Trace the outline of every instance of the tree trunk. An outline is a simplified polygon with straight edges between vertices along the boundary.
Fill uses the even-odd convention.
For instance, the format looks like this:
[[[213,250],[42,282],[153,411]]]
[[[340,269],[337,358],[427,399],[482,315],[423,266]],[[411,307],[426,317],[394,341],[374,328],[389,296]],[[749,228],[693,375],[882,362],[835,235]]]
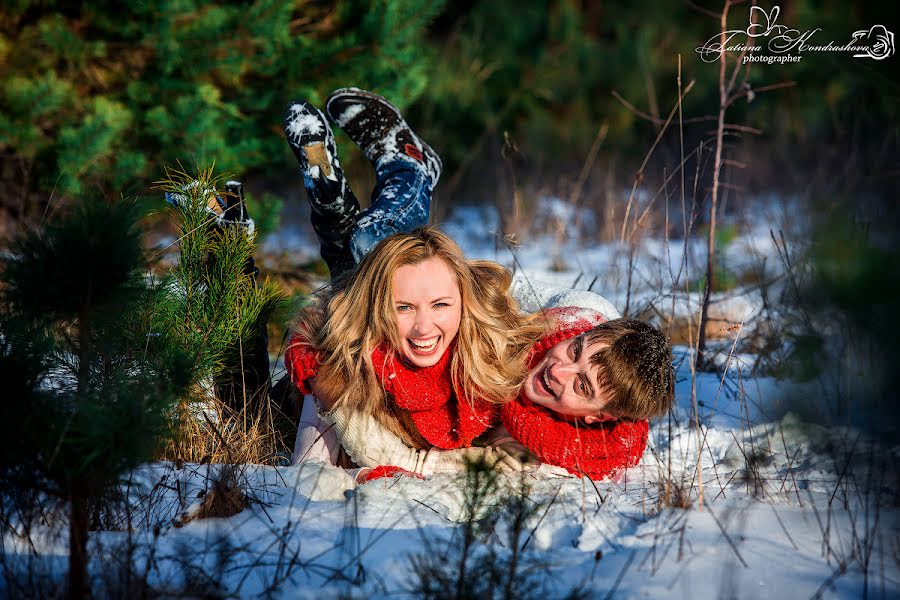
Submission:
[[[719,64],[719,107],[717,123],[714,167],[711,197],[709,231],[708,237],[706,283],[701,310],[698,337],[696,360],[696,367],[701,369],[704,356],[706,341],[706,330],[711,293],[715,284],[715,238],[720,178],[723,161],[722,157],[723,151],[724,120],[728,102],[728,91],[726,87],[726,73],[725,34],[727,22],[727,16],[732,0],[726,0],[721,16],[720,25],[722,33],[720,39],[722,49]]]
[[[67,598],[72,600],[89,597],[87,565],[88,560],[87,553],[88,518],[87,503],[84,497],[76,492],[72,492],[70,496],[71,510],[69,532],[69,568],[67,588]]]

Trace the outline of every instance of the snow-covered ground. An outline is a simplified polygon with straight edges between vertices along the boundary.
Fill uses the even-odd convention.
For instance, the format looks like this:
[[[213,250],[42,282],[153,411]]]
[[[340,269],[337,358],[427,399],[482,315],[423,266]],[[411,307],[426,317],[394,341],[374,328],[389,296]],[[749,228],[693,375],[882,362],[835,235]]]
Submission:
[[[515,573],[511,597],[553,599],[575,592],[589,598],[900,598],[900,525],[895,464],[900,448],[886,448],[859,429],[802,423],[794,408],[826,394],[820,381],[802,385],[750,374],[753,356],[730,356],[731,340],[742,333],[738,327],[718,341],[725,373],[692,373],[689,348],[676,347],[676,408],[669,417],[652,423],[649,447],[640,464],[615,481],[594,482],[560,475],[542,466],[503,476],[481,508],[467,571],[485,575],[475,597],[504,597],[507,573]],[[253,502],[233,517],[189,520],[221,466],[150,464],[135,473],[128,488],[131,508],[117,530],[93,533],[93,576],[115,578],[126,561],[155,585],[176,595],[187,588],[243,597],[314,598],[422,597],[423,577],[430,576],[452,598],[464,546],[467,509],[464,476],[382,479],[359,485],[341,469],[312,462],[290,467],[241,466],[236,475]],[[443,227],[460,242],[468,256],[502,261],[537,282],[600,291],[621,308],[668,297],[669,309],[687,315],[696,301],[661,289],[680,266],[685,247],[651,240],[640,244],[631,298],[623,290],[627,249],[611,243],[585,249],[568,242],[558,249],[551,240],[533,241],[511,251],[491,234],[497,219],[490,211],[467,209],[456,212]],[[64,576],[68,542],[46,525],[32,531],[31,542],[7,535],[3,542],[8,564]],[[779,262],[767,227],[744,231],[729,247],[726,261],[764,261],[767,270]],[[761,311],[761,299],[750,291],[738,298],[721,297],[729,319],[750,320]],[[524,496],[528,515],[517,537],[510,499]],[[497,581],[487,581],[493,564],[500,570]],[[699,427],[691,422],[696,397]]]

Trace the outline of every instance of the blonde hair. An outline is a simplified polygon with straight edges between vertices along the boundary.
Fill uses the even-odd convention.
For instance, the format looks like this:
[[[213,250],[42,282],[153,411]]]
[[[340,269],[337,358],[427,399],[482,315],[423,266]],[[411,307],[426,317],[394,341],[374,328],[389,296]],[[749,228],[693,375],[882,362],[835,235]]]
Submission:
[[[423,227],[407,233],[395,234],[379,242],[363,259],[356,269],[327,289],[316,304],[301,314],[297,330],[319,354],[321,361],[315,384],[323,394],[344,410],[360,410],[372,415],[412,447],[425,448],[430,446],[417,432],[407,413],[391,402],[375,373],[371,358],[371,351],[384,342],[394,353],[401,343],[395,321],[392,294],[392,278],[398,267],[420,263],[434,257],[441,258],[455,275],[462,300],[461,319],[451,363],[451,373],[454,389],[461,390],[469,402],[477,398],[493,403],[503,403],[514,397],[527,373],[525,357],[547,328],[520,313],[516,302],[508,295],[512,277],[507,269],[491,261],[467,260],[458,245],[447,235],[432,227]]]

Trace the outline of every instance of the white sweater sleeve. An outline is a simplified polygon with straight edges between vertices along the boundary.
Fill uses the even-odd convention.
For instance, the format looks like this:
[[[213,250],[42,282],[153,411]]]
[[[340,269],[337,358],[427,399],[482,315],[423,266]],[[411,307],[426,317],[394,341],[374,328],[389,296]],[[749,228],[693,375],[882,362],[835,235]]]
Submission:
[[[474,461],[482,458],[496,463],[501,470],[519,470],[522,466],[521,461],[513,454],[501,448],[490,448],[476,447],[451,450],[416,450],[405,445],[400,438],[383,427],[374,417],[357,412],[335,410],[329,413],[320,413],[321,420],[333,428],[345,451],[359,467],[396,466],[422,475],[463,471],[467,462]]]
[[[337,465],[340,446],[337,436],[333,429],[320,419],[317,413],[315,397],[307,394],[304,398],[291,464],[295,465],[302,461],[309,460],[320,460],[328,464]]]
[[[518,274],[514,277],[510,292],[524,312],[533,313],[543,309],[563,307],[576,307],[594,310],[600,313],[608,320],[621,318],[621,314],[610,301],[600,295],[590,291],[569,289],[554,286],[536,281]]]

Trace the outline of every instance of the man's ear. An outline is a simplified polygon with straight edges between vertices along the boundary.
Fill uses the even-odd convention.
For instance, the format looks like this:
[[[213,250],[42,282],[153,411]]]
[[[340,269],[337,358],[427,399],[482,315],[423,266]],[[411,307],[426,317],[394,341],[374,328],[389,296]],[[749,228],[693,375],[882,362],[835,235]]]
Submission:
[[[586,423],[589,424],[599,423],[618,420],[617,418],[608,414],[602,413],[598,415],[589,415],[584,418]]]

